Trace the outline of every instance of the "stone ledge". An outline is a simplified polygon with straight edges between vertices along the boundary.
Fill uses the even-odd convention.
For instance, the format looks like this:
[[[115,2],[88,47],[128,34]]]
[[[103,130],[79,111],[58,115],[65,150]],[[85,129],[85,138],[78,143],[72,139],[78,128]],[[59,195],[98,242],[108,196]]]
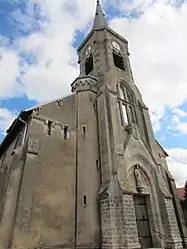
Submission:
[[[64,244],[62,245],[56,245],[52,246],[54,245],[49,246],[41,245],[37,247],[33,248],[36,249],[101,249],[101,245],[87,244],[76,245],[76,246],[73,244]]]

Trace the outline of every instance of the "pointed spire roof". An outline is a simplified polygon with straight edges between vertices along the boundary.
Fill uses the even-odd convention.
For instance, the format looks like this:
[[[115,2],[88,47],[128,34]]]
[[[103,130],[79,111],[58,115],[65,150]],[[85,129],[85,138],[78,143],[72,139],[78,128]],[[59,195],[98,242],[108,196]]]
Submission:
[[[104,14],[99,0],[97,0],[97,4],[95,17],[93,27],[93,29],[103,28],[104,27],[108,27],[107,20],[106,22],[105,14]]]
[[[126,43],[128,43],[128,41],[124,38],[118,34],[109,27],[103,11],[99,0],[97,0],[97,3],[95,16],[93,26],[92,28],[80,45],[77,50],[79,52],[83,47],[91,36],[95,30],[97,30],[106,29],[107,31],[115,36],[119,37],[117,38],[119,39]]]

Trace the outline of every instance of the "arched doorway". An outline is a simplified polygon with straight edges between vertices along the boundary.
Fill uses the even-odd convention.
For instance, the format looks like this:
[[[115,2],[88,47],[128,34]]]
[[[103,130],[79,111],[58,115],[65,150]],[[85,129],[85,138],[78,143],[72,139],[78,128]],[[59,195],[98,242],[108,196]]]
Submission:
[[[136,194],[133,196],[134,204],[136,219],[137,226],[139,241],[140,243],[142,248],[149,248],[153,247],[152,237],[150,227],[149,217],[148,212],[147,203],[147,199],[148,197],[146,195]]]
[[[147,204],[148,200],[148,192],[146,195],[146,193],[148,189],[148,183],[146,177],[146,176],[140,168],[138,164],[136,165],[135,165],[133,169],[134,181],[135,191],[133,197],[135,211],[137,227],[139,240],[140,243],[142,248],[149,248],[153,247],[153,245],[151,231],[149,219],[148,208]]]
[[[137,232],[136,236],[142,248],[160,248],[165,246],[165,241],[163,225],[162,223],[160,210],[156,182],[156,173],[153,165],[147,160],[143,157],[139,157],[135,156],[137,157],[131,158],[127,173],[121,167],[118,173],[118,178],[121,186],[123,190],[132,195],[132,201],[134,212],[135,223]],[[124,205],[125,208],[124,213],[128,218],[130,210],[126,210],[126,206]]]

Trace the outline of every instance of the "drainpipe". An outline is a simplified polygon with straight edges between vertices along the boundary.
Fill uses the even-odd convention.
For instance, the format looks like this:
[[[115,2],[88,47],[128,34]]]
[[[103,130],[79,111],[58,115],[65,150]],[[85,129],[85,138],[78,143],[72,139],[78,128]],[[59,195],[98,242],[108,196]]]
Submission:
[[[21,146],[24,145],[26,138],[26,134],[28,129],[28,125],[27,122],[22,119],[21,118],[20,116],[19,119],[21,122],[25,124],[24,133],[23,134]]]
[[[78,233],[78,158],[78,151],[79,143],[78,136],[79,132],[78,115],[78,103],[79,93],[77,93],[76,96],[76,161],[75,178],[75,222],[74,239],[74,247],[75,249],[77,248],[78,236],[77,237]]]
[[[26,135],[28,127],[28,125],[25,121],[20,118],[19,119],[20,121],[25,124],[23,135],[22,143],[20,147],[14,151],[14,154],[13,159],[10,166],[10,173],[7,191],[4,206],[2,217],[0,225],[0,249],[8,249],[10,245],[12,237],[15,219],[19,195],[21,184],[21,180],[22,178],[25,161],[23,155],[24,148],[24,144],[26,140]]]

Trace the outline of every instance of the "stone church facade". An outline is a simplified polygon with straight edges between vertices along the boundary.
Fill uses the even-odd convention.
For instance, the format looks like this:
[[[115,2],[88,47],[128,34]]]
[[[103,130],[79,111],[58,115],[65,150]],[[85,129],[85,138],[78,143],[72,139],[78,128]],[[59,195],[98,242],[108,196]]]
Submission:
[[[0,211],[0,249],[14,248],[18,249],[51,248],[109,249],[134,248],[173,248],[180,249],[187,246],[187,233],[174,180],[168,169],[166,161],[167,154],[155,139],[149,115],[148,109],[144,103],[141,95],[134,82],[129,60],[128,43],[125,39],[112,30],[108,26],[99,1],[97,1],[97,7],[93,27],[78,49],[80,69],[80,75],[72,84],[72,94],[68,96],[21,112],[7,131],[7,135],[0,146],[0,182],[1,188]]]

